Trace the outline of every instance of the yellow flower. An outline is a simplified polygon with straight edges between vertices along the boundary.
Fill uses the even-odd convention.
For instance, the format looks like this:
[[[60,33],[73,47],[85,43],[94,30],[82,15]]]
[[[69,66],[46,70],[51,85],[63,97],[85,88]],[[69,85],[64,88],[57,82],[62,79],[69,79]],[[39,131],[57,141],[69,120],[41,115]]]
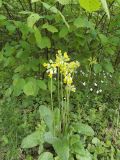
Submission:
[[[52,78],[54,72],[53,69],[50,69],[46,71],[50,74],[47,75],[51,78]]]
[[[70,59],[67,53],[68,52],[64,52],[64,59],[65,61],[69,61]]]
[[[50,67],[56,68],[58,66],[56,65],[58,64],[54,63],[50,65],[52,66]]]
[[[51,79],[53,75],[54,74],[50,73],[48,75]]]
[[[48,66],[48,63],[44,63],[43,66],[46,67]]]
[[[71,75],[72,74],[67,74],[69,75],[66,75],[64,79],[64,83],[68,85],[71,85],[73,81]]]
[[[61,50],[58,50],[58,54],[62,54]]]

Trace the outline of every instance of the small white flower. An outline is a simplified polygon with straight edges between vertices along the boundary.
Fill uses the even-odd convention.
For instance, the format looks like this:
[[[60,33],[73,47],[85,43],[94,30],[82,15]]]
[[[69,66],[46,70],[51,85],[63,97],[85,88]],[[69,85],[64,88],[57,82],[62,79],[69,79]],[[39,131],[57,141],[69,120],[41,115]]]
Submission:
[[[102,89],[100,89],[99,91],[101,94],[102,90]]]
[[[109,76],[112,78],[112,75]]]
[[[93,90],[93,88],[90,88],[91,93]]]
[[[101,80],[101,84],[102,83],[105,81]]]
[[[83,85],[84,87],[86,84],[86,82],[84,82]]]
[[[98,95],[99,91],[99,90],[97,90],[96,92]]]
[[[97,83],[94,83],[94,86],[97,86]]]

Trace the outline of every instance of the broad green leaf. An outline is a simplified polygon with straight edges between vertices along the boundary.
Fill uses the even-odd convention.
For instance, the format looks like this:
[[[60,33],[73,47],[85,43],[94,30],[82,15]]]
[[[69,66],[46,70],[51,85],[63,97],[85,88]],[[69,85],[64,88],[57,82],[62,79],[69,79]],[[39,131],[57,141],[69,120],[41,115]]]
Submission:
[[[59,14],[61,17],[63,21],[66,25],[69,29],[69,25],[66,20],[63,14],[55,7],[48,4],[44,2],[41,2],[46,9],[56,14]]]
[[[94,135],[94,131],[91,127],[86,124],[80,123],[75,123],[77,124],[73,124],[73,129],[74,127],[75,132],[79,133],[83,135],[89,136],[93,136]]]
[[[34,33],[37,45],[39,48],[41,45],[42,37],[40,32],[38,28],[36,27],[34,27]]]
[[[102,70],[102,66],[99,64],[94,64],[94,72],[96,73],[100,73]]]
[[[108,7],[107,2],[106,0],[101,0],[102,5],[109,19],[110,19],[110,15]]]
[[[45,48],[50,48],[51,46],[51,42],[49,38],[47,37],[42,37],[42,36],[38,28],[36,27],[34,27],[34,33],[36,41],[38,47],[42,49]]]
[[[99,10],[101,5],[99,0],[79,0],[81,7],[85,9],[87,11],[91,12]]]
[[[92,22],[88,21],[89,20],[85,17],[80,17],[82,16],[78,17],[79,18],[75,19],[74,24],[77,28],[81,27],[85,28],[83,27],[89,28],[93,28],[93,26]]]
[[[57,0],[60,4],[64,5],[71,4],[77,4],[78,2],[78,0]]]
[[[30,15],[34,13],[30,11],[29,11],[21,11],[18,13],[25,15]]]
[[[6,16],[0,14],[0,21],[5,20],[6,20]]]
[[[92,143],[96,145],[100,144],[100,140],[96,137],[95,137],[92,139]]]
[[[0,8],[2,5],[2,0],[0,0]]]
[[[54,6],[52,6],[44,2],[41,2],[46,9],[49,10],[54,13],[58,13],[58,9]]]
[[[76,156],[77,160],[92,160],[91,154],[87,151],[89,150],[81,150],[81,154],[77,154]]]
[[[16,29],[16,26],[14,24],[10,23],[6,23],[6,28],[10,33],[14,33]]]
[[[37,82],[34,80],[35,81],[30,80],[32,81],[28,81],[24,86],[23,90],[26,95],[29,96],[31,95],[34,96],[37,94],[38,90],[37,86]]]
[[[53,133],[53,114],[51,110],[47,107],[43,105],[42,104],[39,108],[40,117],[44,120],[47,126],[52,133]]]
[[[14,79],[13,83],[13,87],[14,87],[13,93],[15,96],[19,96],[22,92],[22,90],[25,84],[25,80],[21,78],[16,78],[18,79]]]
[[[84,146],[79,138],[79,141],[73,144],[72,144],[71,148],[73,152],[80,155],[84,153],[85,151]],[[80,136],[79,135],[79,137],[80,137]]]
[[[65,24],[68,28],[69,30],[70,27],[63,14],[59,11],[58,12],[62,19]]]
[[[53,146],[57,154],[61,160],[68,160],[69,158],[69,143],[67,139],[68,138],[62,137],[64,138],[58,138],[53,142]]]
[[[58,32],[57,28],[52,25],[50,25],[47,23],[43,25],[42,28],[46,29],[51,32],[53,33]]]
[[[39,156],[38,160],[54,160],[53,157],[52,153],[48,152],[44,152]]]
[[[41,39],[40,46],[39,46],[41,49],[46,48],[50,48],[51,46],[51,42],[49,38],[47,37],[42,37]]]
[[[37,83],[40,89],[45,90],[47,90],[47,86],[45,82],[43,81],[45,80],[38,80]]]
[[[50,132],[46,132],[44,135],[44,142],[51,144],[53,144],[54,140],[55,142],[56,137],[52,135],[54,134]]]
[[[65,35],[66,37],[69,32],[67,27],[64,27],[60,30],[59,35],[60,38],[65,38]]]
[[[112,63],[108,61],[109,62],[105,62],[103,65],[106,71],[110,72],[111,73],[115,72],[114,71],[114,69]]]
[[[120,6],[120,0],[117,0],[117,1]]]
[[[40,19],[40,16],[36,13],[32,13],[27,19],[27,23],[30,28],[32,28],[36,22]]]
[[[103,34],[99,34],[99,38],[100,38],[102,44],[105,45],[108,43],[108,38]]]
[[[40,132],[41,131],[36,131],[34,132],[23,139],[21,146],[21,148],[32,148],[38,145],[39,145],[42,140],[40,139],[42,138]]]
[[[39,2],[42,0],[31,0],[32,3]]]
[[[75,144],[80,142],[80,136],[77,134],[75,134],[71,136],[70,140],[70,144],[71,146]]]

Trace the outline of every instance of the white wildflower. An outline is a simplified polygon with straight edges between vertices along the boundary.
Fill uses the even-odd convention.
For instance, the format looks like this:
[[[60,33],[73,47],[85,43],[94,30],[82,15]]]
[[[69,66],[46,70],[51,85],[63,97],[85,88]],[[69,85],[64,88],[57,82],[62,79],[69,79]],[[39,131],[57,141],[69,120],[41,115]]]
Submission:
[[[94,86],[97,86],[97,83],[94,83]]]
[[[112,75],[110,75],[110,78],[112,78]]]
[[[84,82],[83,85],[84,87],[86,84],[86,82]]]
[[[99,90],[97,90],[96,92],[98,95],[99,91]]]
[[[93,90],[93,88],[90,88],[91,93]]]

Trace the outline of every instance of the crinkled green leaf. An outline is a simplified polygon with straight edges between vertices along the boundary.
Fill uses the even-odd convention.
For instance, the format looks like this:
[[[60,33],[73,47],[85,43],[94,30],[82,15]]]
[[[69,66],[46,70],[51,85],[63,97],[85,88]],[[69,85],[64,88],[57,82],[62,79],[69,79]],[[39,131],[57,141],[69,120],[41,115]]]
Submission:
[[[58,138],[53,142],[53,146],[57,154],[61,160],[68,160],[69,158],[69,143],[67,139],[68,138],[62,137],[64,138]]]
[[[53,157],[52,153],[48,152],[44,152],[39,156],[38,160],[54,160]]]
[[[91,154],[87,151],[89,150],[81,150],[81,154],[77,154],[76,156],[77,160],[92,160]]]
[[[53,133],[53,117],[54,119],[52,111],[50,110],[51,109],[43,105],[42,104],[39,108],[40,117],[43,119],[44,119],[45,122],[50,131]]]
[[[73,127],[75,131],[75,132],[79,133],[83,135],[89,136],[93,136],[94,135],[94,131],[89,125],[81,123],[75,123],[74,125],[73,123]]]
[[[32,148],[38,145],[39,145],[42,140],[40,139],[42,138],[40,132],[41,131],[36,131],[34,132],[23,139],[21,146],[21,148]]]

